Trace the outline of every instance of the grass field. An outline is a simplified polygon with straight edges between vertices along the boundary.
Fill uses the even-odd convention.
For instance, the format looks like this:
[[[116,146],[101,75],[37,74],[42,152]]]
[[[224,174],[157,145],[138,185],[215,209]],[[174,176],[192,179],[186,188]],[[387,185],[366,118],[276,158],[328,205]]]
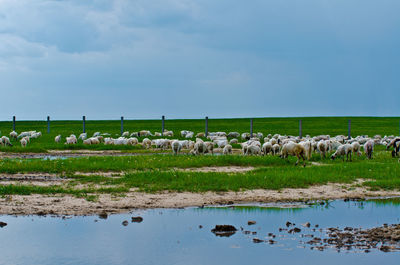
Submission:
[[[351,183],[358,179],[366,180],[362,185],[374,190],[379,189],[396,190],[400,189],[400,165],[383,146],[377,146],[373,160],[367,160],[364,155],[360,157],[354,156],[353,162],[345,162],[339,160],[322,159],[315,153],[305,168],[294,166],[295,158],[291,158],[287,161],[274,156],[197,156],[181,155],[177,156],[156,154],[141,156],[104,156],[49,160],[37,159],[0,159],[0,173],[54,173],[67,179],[67,185],[38,186],[25,184],[0,185],[0,195],[27,194],[70,194],[92,198],[93,194],[112,193],[122,195],[133,188],[148,192],[156,192],[165,190],[198,192],[213,191],[236,191],[254,189],[306,188],[312,185],[321,185],[329,182],[342,183]],[[27,148],[22,148],[16,143],[14,147],[1,147],[2,152],[45,152],[50,149],[82,149],[86,148],[103,150],[114,149],[137,152],[148,152],[139,147],[121,146],[85,146],[81,144],[70,146],[54,143],[54,136],[60,134],[64,136],[74,133],[78,135],[83,129],[80,121],[53,121],[50,135],[46,131],[46,122],[22,121],[17,123],[17,132],[32,130],[42,131],[43,137],[34,140]],[[398,134],[398,118],[352,117],[352,135],[389,135]],[[303,118],[303,135],[336,134],[347,134],[347,117],[325,118]],[[254,120],[254,132],[273,133],[298,135],[298,118],[260,118]],[[249,131],[249,119],[222,119],[220,120],[209,120],[209,131],[237,131],[241,133]],[[175,135],[179,135],[179,131],[185,129],[197,132],[204,131],[204,120],[166,120],[166,129],[174,131]],[[206,166],[252,166],[256,169],[245,173],[187,172],[181,169],[204,167]],[[115,137],[120,131],[120,121],[87,121],[86,127],[89,135],[96,131],[112,133]],[[152,131],[160,131],[161,121],[150,120],[146,121],[131,121],[125,121],[125,131],[138,131],[144,129]],[[0,131],[8,135],[12,126],[11,122],[0,122]],[[123,175],[116,177],[104,176],[103,172],[110,172]],[[94,173],[89,176],[82,173]]]
[[[351,119],[352,123],[352,136],[368,135],[372,136],[377,134],[386,135],[399,135],[399,122],[400,118],[396,117],[302,117],[300,118],[255,118],[253,127],[254,132],[261,132],[265,135],[269,133],[273,134],[278,133],[284,135],[299,135],[299,119],[302,120],[303,135],[309,135],[313,136],[323,134],[336,135],[340,134],[347,135],[348,131],[348,120]],[[22,149],[17,142],[13,148],[0,147],[0,151],[15,152],[44,152],[50,149],[84,149],[107,150],[111,149],[124,150],[134,150],[138,147],[116,146],[87,146],[81,145],[71,146],[67,146],[63,143],[57,144],[54,141],[54,137],[59,134],[63,135],[63,140],[72,133],[78,135],[83,131],[82,121],[51,121],[51,132],[47,134],[47,121],[17,121],[16,126],[16,131],[18,132],[34,130],[42,132],[43,136],[39,139],[34,139],[26,149]],[[209,119],[209,132],[218,131],[226,131],[224,132],[236,131],[241,133],[250,131],[250,119]],[[203,120],[165,120],[165,129],[174,131],[175,137],[178,137],[181,130],[191,130],[195,132],[204,132],[205,128],[205,121]],[[121,124],[120,120],[102,121],[96,121],[86,120],[86,132],[90,135],[98,131],[111,133],[114,138],[120,134]],[[140,130],[161,131],[161,120],[124,120],[124,131],[134,132]],[[0,135],[8,135],[12,128],[12,121],[7,122],[0,122]]]
[[[380,148],[375,154],[375,158],[369,161],[363,156],[355,156],[352,162],[345,162],[338,160],[321,159],[316,153],[304,168],[299,166],[294,166],[295,159],[284,160],[278,157],[268,156],[264,157],[258,156],[193,156],[183,155],[179,156],[161,155],[118,157],[85,157],[60,160],[24,159],[2,159],[0,166],[0,173],[55,173],[68,179],[68,185],[58,186],[39,187],[30,185],[0,185],[0,195],[25,194],[37,193],[42,194],[53,194],[58,193],[84,196],[88,194],[111,193],[123,194],[134,188],[147,192],[157,192],[166,190],[179,192],[186,191],[194,192],[217,191],[240,191],[252,189],[269,189],[278,190],[284,188],[306,188],[312,185],[321,185],[329,182],[340,183],[350,183],[360,179],[366,180],[362,185],[374,190],[380,189],[391,190],[396,190],[400,188],[400,165],[397,160],[392,158],[390,153]],[[254,170],[243,173],[211,172],[193,172],[181,171],[181,169],[203,167],[206,166],[253,166]],[[115,176],[104,176],[103,172],[113,172]],[[86,184],[84,188],[73,188],[78,184]],[[93,172],[93,176],[84,175],[85,172]]]

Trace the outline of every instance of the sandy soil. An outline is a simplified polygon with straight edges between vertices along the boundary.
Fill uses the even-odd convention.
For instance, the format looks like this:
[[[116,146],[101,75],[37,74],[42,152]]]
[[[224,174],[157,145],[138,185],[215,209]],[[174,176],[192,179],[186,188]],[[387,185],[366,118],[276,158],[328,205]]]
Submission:
[[[268,190],[253,190],[241,192],[219,192],[193,193],[185,192],[181,193],[169,192],[165,192],[154,194],[142,193],[132,189],[125,197],[117,197],[110,195],[99,195],[96,201],[89,201],[83,198],[79,198],[72,196],[58,196],[36,195],[23,196],[19,195],[7,196],[0,198],[0,214],[25,215],[36,214],[43,215],[47,214],[54,215],[94,215],[104,213],[110,214],[128,212],[131,210],[141,208],[177,208],[193,206],[216,205],[238,203],[249,203],[284,202],[310,200],[327,199],[360,198],[384,196],[400,196],[400,191],[370,191],[358,185],[361,181],[351,184],[331,184],[320,186],[314,186],[307,189],[284,189],[280,191]]]

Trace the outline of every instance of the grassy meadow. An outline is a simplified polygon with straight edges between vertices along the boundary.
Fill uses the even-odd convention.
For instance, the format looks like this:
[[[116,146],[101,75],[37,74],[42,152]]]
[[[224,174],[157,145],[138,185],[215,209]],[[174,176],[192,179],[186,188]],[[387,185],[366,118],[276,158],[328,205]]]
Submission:
[[[130,156],[99,156],[49,160],[38,159],[6,158],[0,159],[0,174],[33,173],[52,173],[66,180],[64,185],[37,186],[30,184],[8,184],[5,180],[0,187],[0,196],[18,194],[70,194],[87,198],[93,200],[98,194],[109,193],[121,196],[133,189],[146,192],[175,191],[203,192],[210,191],[240,191],[254,189],[268,189],[279,190],[285,188],[302,188],[329,183],[351,183],[359,179],[365,180],[361,185],[373,190],[383,189],[388,190],[400,190],[400,163],[382,146],[376,146],[373,160],[367,160],[365,156],[353,156],[353,162],[344,162],[340,159],[333,161],[328,158],[322,159],[318,154],[314,154],[310,161],[306,161],[306,167],[294,166],[295,158],[284,160],[276,156],[243,156],[239,155],[219,156],[191,156],[184,154],[176,156],[169,154],[153,154]],[[85,146],[81,144],[69,146],[54,143],[54,137],[59,134],[66,136],[72,133],[78,134],[82,132],[82,123],[78,121],[52,121],[51,126],[51,133],[47,134],[47,122],[37,121],[17,121],[17,132],[32,130],[42,131],[43,135],[40,139],[33,139],[31,144],[26,148],[21,148],[17,143],[12,147],[1,147],[2,152],[45,152],[51,149],[96,149],[100,150],[117,149],[132,152],[148,152],[139,147],[123,146]],[[398,135],[398,118],[342,117],[314,118],[301,118],[303,122],[303,135],[336,134],[347,134],[347,120],[352,119],[352,135]],[[254,132],[298,135],[298,118],[254,118]],[[209,131],[229,131],[249,132],[250,119],[210,119],[209,124]],[[165,127],[178,135],[180,130],[204,131],[204,120],[166,120]],[[120,121],[86,121],[86,131],[90,135],[97,131],[111,133],[115,138],[120,132]],[[161,131],[161,120],[129,120],[124,122],[124,129],[131,132],[140,130]],[[229,166],[254,167],[254,170],[243,173],[182,171],[188,168],[207,167]],[[7,136],[11,130],[12,122],[0,122],[0,131]],[[107,175],[103,172],[112,173]]]
[[[399,122],[400,118],[396,117],[300,117],[298,118],[255,118],[253,121],[253,132],[261,132],[265,135],[278,133],[284,135],[299,135],[299,120],[302,120],[303,135],[309,135],[313,136],[322,134],[337,135],[342,134],[347,136],[348,130],[348,120],[351,119],[352,123],[352,136],[367,135],[373,136],[377,134],[384,135],[399,135]],[[90,146],[86,146],[82,144],[74,145],[64,145],[65,137],[73,133],[78,136],[83,130],[82,121],[51,121],[51,127],[49,135],[47,132],[47,121],[16,121],[16,131],[18,132],[34,130],[42,132],[42,137],[38,139],[33,139],[27,148],[21,148],[19,143],[14,141],[14,147],[0,147],[0,151],[13,152],[45,152],[50,149],[60,150],[67,149],[119,150],[136,151],[139,147],[123,146],[106,146],[102,145]],[[250,131],[250,119],[246,118],[240,119],[209,119],[208,125],[209,132],[222,131],[228,132],[235,131],[241,133]],[[190,130],[196,132],[204,132],[205,128],[205,119],[169,120],[165,120],[165,129],[174,131],[175,138],[179,138],[181,130]],[[120,136],[121,124],[120,120],[98,121],[86,120],[86,131],[90,137],[94,132],[109,133],[114,137]],[[124,120],[124,131],[135,132],[142,130],[150,130],[152,133],[161,131],[161,120]],[[12,121],[4,121],[0,123],[0,135],[4,135],[8,136],[12,128]],[[57,134],[62,134],[63,140],[61,144],[54,143],[54,139]]]

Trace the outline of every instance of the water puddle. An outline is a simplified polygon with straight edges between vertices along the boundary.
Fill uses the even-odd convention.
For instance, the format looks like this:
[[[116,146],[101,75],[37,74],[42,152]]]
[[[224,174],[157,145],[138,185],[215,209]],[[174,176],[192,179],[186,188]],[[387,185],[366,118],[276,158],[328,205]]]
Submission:
[[[370,248],[367,254],[364,249],[350,248],[342,248],[338,250],[336,246],[319,249],[318,244],[310,244],[309,241],[327,238],[327,233],[331,227],[348,232],[347,228],[365,229],[400,223],[400,198],[387,198],[383,200],[374,199],[363,201],[325,201],[310,203],[229,205],[225,207],[213,207],[174,209],[137,210],[129,214],[80,217],[56,217],[24,216],[20,217],[8,216],[0,216],[0,221],[8,224],[0,229],[0,264],[255,264],[370,264],[398,264],[399,252],[385,252],[377,248]],[[228,236],[219,236],[211,231],[218,225],[232,225],[236,230]]]

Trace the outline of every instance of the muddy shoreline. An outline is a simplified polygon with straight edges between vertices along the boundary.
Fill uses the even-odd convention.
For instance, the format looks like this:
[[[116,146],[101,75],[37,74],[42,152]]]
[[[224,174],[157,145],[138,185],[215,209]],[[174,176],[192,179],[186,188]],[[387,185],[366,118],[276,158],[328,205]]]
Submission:
[[[126,213],[136,209],[169,208],[198,207],[209,205],[247,204],[252,203],[291,202],[321,200],[348,199],[364,199],[376,197],[400,196],[400,191],[370,191],[365,188],[353,185],[360,182],[356,182],[352,184],[339,184],[333,183],[320,186],[315,186],[305,189],[283,189],[279,191],[273,190],[252,190],[240,192],[214,192],[196,193],[184,192],[180,193],[174,192],[164,192],[153,194],[139,192],[136,190],[132,190],[122,197],[106,194],[101,194],[93,201],[68,195],[8,195],[0,198],[0,215],[53,215],[57,216],[70,215],[77,215],[79,216],[90,215]]]

